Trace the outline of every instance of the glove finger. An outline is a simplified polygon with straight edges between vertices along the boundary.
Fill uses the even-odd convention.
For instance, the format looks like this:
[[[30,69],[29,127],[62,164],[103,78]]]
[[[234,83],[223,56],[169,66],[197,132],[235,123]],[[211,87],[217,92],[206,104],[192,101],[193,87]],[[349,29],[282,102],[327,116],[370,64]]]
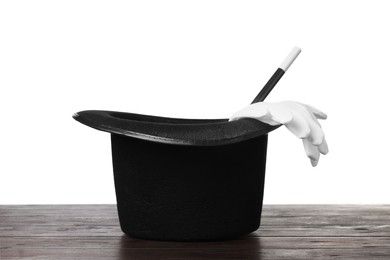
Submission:
[[[318,146],[318,148],[320,152],[321,153],[325,155],[329,152],[328,145],[326,140],[324,136],[323,142]]]
[[[311,161],[316,161],[318,162],[320,155],[320,153],[317,146],[312,145],[312,143],[308,140],[306,138],[302,140],[303,142],[304,149],[306,153],[307,157],[309,157]]]
[[[304,116],[305,117],[310,128],[310,133],[307,138],[313,145],[317,146],[323,143],[324,137],[325,136],[320,124],[312,113],[313,112],[309,111],[305,110],[307,111],[302,112],[302,116]]]
[[[319,160],[310,160],[312,166],[315,167],[317,166]]]
[[[327,119],[327,115],[325,113],[318,109],[310,105],[306,104],[301,104],[306,107],[314,114],[317,119]]]

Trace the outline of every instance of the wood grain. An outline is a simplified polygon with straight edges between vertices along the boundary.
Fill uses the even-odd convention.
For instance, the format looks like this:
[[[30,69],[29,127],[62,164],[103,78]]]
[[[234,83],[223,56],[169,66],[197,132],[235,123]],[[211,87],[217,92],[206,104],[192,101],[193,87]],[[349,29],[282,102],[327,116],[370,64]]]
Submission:
[[[121,232],[115,205],[0,205],[0,259],[165,259],[390,259],[390,205],[264,205],[262,223],[260,229],[248,236],[233,240],[210,242],[171,242],[140,240],[128,237]]]

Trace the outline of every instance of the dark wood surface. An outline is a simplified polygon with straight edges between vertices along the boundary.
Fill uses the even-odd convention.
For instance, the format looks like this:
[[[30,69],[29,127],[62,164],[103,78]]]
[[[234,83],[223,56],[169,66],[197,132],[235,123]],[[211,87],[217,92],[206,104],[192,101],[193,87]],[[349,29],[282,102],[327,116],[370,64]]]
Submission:
[[[130,238],[123,234],[120,229],[115,205],[0,205],[0,259],[165,259],[390,259],[390,205],[264,205],[261,227],[255,232],[246,237],[228,241],[210,242],[165,242],[141,240]]]

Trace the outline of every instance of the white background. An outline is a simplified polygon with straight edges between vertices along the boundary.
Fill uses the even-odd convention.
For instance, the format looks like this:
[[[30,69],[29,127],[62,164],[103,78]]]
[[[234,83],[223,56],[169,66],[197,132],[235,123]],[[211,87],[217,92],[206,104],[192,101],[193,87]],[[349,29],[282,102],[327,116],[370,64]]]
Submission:
[[[78,111],[90,109],[112,110],[184,118],[225,118],[249,104],[294,45],[302,48],[301,54],[270,95],[266,101],[295,100],[313,105],[328,113],[328,120],[321,122],[330,148],[330,154],[321,158],[317,167],[313,169],[304,154],[302,143],[283,127],[269,135],[267,172],[264,202],[277,204],[304,203],[390,203],[389,113],[390,8],[385,1],[202,1],[68,1],[0,1],[0,106],[1,112],[0,145],[0,204],[89,203],[116,203],[112,172],[109,134],[97,131],[76,122],[71,116]]]

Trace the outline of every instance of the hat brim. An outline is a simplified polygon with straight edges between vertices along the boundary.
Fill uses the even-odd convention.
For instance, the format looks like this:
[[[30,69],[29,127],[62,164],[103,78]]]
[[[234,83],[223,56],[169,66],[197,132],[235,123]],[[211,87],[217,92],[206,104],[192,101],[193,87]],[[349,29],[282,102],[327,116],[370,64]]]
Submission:
[[[107,132],[136,138],[156,142],[181,145],[206,146],[211,146],[229,144],[238,142],[253,138],[258,136],[267,134],[279,127],[266,124],[254,119],[244,118],[234,121],[229,122],[228,119],[189,119],[171,118],[129,113],[112,111],[94,110],[88,110],[79,112],[73,115],[73,118],[81,123],[96,129]]]

